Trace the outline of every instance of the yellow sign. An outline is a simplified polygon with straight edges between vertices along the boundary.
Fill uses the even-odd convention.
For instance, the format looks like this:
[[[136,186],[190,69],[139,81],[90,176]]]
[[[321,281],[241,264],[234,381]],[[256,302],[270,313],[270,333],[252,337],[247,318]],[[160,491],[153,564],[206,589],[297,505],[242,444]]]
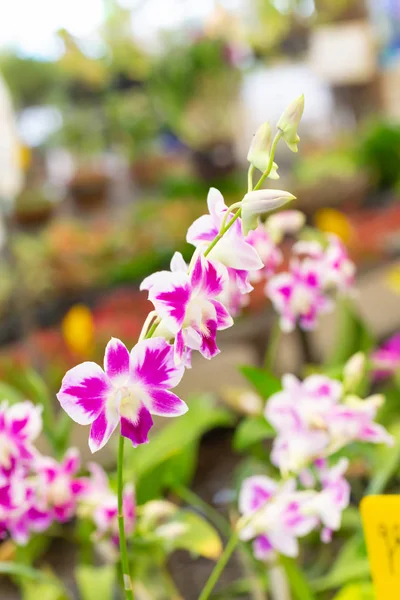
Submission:
[[[376,600],[400,600],[400,495],[381,495],[379,496],[366,496],[361,503],[361,513],[371,569],[376,595]]]

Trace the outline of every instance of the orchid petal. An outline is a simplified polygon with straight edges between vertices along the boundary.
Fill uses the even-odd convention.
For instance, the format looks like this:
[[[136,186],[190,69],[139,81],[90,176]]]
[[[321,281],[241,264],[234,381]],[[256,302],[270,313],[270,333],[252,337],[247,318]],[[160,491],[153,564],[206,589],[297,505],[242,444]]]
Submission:
[[[201,242],[212,242],[218,233],[218,227],[215,226],[213,221],[210,215],[203,215],[194,221],[188,229],[186,238],[187,242],[195,246],[196,246]]]
[[[134,447],[144,443],[148,443],[148,433],[154,423],[149,410],[142,404],[134,420],[129,419],[126,417],[121,417],[121,435],[129,439],[132,443]]]
[[[160,317],[164,319],[167,326],[172,332],[176,334],[182,326],[185,318],[187,306],[190,299],[191,293],[189,276],[185,273],[181,272],[168,273],[168,276],[159,275],[157,282],[153,284],[149,291],[149,299],[154,305]]]
[[[233,320],[229,313],[226,309],[222,303],[216,300],[211,300],[216,312],[217,324],[217,329],[220,330],[227,329],[233,325]]]
[[[131,351],[131,377],[140,382],[145,388],[149,387],[174,388],[180,381],[184,372],[184,365],[175,365],[174,358],[174,349],[164,338],[159,337],[140,341]]]
[[[106,399],[107,394],[110,390],[110,384],[105,374],[99,365],[93,362],[85,362],[67,371],[63,379],[61,387],[57,397],[62,407],[73,420],[79,424],[84,425],[92,423],[99,415],[103,409]]]
[[[242,514],[246,514],[257,510],[262,506],[276,493],[277,485],[270,477],[260,475],[259,476],[255,475],[244,480],[241,489],[239,499],[239,509]]]
[[[116,409],[107,406],[100,414],[92,424],[91,426],[89,438],[89,447],[92,453],[93,453],[103,448],[110,438],[119,423],[120,417]]]
[[[104,369],[107,375],[111,379],[126,377],[129,373],[129,352],[124,344],[118,338],[111,338],[106,347],[104,361]]]
[[[176,272],[180,271],[187,272],[188,267],[181,253],[179,252],[175,252],[171,260],[170,267],[172,272]]]
[[[149,406],[151,414],[167,417],[179,416],[185,414],[188,410],[188,408],[184,401],[170,391],[159,389],[149,390],[150,402]]]

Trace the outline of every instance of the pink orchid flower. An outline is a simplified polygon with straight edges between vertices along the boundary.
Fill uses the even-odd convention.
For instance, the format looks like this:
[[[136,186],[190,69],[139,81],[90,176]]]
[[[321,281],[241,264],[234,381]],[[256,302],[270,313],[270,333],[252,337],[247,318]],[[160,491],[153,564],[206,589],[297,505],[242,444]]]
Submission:
[[[209,260],[217,261],[226,266],[235,269],[246,271],[259,270],[263,265],[256,251],[246,240],[242,232],[242,227],[241,220],[239,217],[222,238],[211,251],[208,256]],[[215,188],[211,188],[209,192],[207,201],[209,210],[209,215],[203,215],[198,219],[189,227],[187,235],[187,242],[203,250],[212,242],[219,232],[225,215],[228,209],[224,201],[222,194]]]
[[[229,327],[233,324],[233,320],[224,306],[217,298],[222,293],[228,277],[227,270],[222,266],[207,260],[202,254],[198,255],[189,274],[182,256],[176,252],[171,262],[171,271],[164,271],[153,274],[142,282],[141,289],[149,290],[149,297],[162,321],[160,329],[155,333],[161,333],[166,326],[167,331],[166,336],[175,336],[175,354],[177,361],[181,361],[186,349],[197,350],[206,358],[210,359],[220,352],[216,343],[216,332]]]
[[[84,479],[76,477],[76,473],[80,470],[80,458],[78,450],[74,448],[70,448],[65,455],[64,460],[60,463],[50,457],[44,457],[39,460],[37,465],[38,481],[38,494],[50,515],[51,519],[62,523],[66,522],[72,518],[75,513],[78,500],[85,487]]]
[[[4,401],[0,406],[0,469],[4,471],[8,471],[14,468],[16,464],[21,465],[26,464],[33,460],[37,453],[33,445],[40,433],[42,428],[42,419],[41,417],[42,407],[36,406],[27,400],[10,406]]]
[[[120,340],[112,338],[105,349],[104,370],[94,362],[85,362],[69,370],[64,377],[61,388],[57,396],[62,407],[75,422],[84,425],[91,424],[89,446],[92,452],[102,449],[120,422],[121,435],[130,439],[134,446],[148,442],[148,433],[153,424],[152,414],[171,417],[184,414],[187,410],[186,404],[169,390],[177,385],[183,376],[184,366],[175,364],[173,348],[165,339],[158,337],[139,342],[130,353]]]
[[[289,480],[280,486],[273,480],[266,476],[253,476],[243,481],[239,499],[239,509],[242,515],[242,526],[240,530],[240,538],[245,541],[253,539],[253,550],[258,560],[268,560],[273,559],[277,552],[292,557],[298,556],[298,538],[308,534],[317,525],[318,520],[315,516],[306,514],[303,509],[309,498],[309,492],[296,492],[295,480]]]

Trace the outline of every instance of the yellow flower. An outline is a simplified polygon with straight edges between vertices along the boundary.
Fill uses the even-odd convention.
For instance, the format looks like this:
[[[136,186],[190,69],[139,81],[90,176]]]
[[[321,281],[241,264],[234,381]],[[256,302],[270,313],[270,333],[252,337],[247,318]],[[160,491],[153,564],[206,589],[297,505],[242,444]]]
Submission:
[[[322,208],[317,211],[315,215],[315,224],[318,229],[325,233],[332,233],[336,235],[346,244],[350,242],[353,236],[353,228],[347,217],[341,212],[332,208]]]
[[[68,312],[65,316],[62,322],[62,331],[64,339],[69,349],[75,353],[84,356],[89,355],[93,347],[94,339],[94,324],[92,315],[90,309],[86,306],[82,304],[75,304]]]

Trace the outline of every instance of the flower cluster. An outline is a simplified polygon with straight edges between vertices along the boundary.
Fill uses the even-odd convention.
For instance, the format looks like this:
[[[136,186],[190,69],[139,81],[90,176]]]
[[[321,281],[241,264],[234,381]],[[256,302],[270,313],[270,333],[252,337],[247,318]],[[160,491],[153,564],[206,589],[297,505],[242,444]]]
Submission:
[[[325,249],[318,241],[309,242],[301,241],[294,244],[288,271],[279,273],[270,279],[266,286],[266,294],[271,300],[280,317],[281,329],[286,332],[293,331],[297,323],[303,329],[307,330],[315,328],[319,315],[329,312],[334,306],[330,293],[335,292],[350,293],[354,284],[355,268],[354,263],[349,259],[345,248],[339,239],[332,235],[327,238],[328,244]]]
[[[339,529],[342,511],[348,506],[350,497],[350,487],[344,476],[349,462],[343,458],[333,468],[328,468],[325,462],[321,461],[314,467],[318,478],[313,483],[319,490],[297,489],[296,481],[291,479],[280,485],[268,476],[253,476],[244,481],[240,492],[239,509],[243,516],[239,523],[241,540],[253,540],[253,551],[258,560],[269,561],[275,559],[277,552],[290,557],[298,556],[298,539],[321,527],[321,540],[328,543],[331,539],[332,532]]]
[[[235,213],[228,209],[220,192],[212,187],[208,196],[209,213],[196,220],[188,230],[187,240],[196,247],[191,263],[187,265],[180,253],[175,253],[171,261],[170,270],[153,273],[142,282],[141,289],[146,290],[155,310],[150,316],[154,318],[151,336],[145,328],[143,338],[130,352],[120,340],[112,339],[106,347],[103,368],[92,362],[84,362],[66,373],[57,397],[62,407],[76,423],[90,426],[89,447],[94,452],[102,448],[119,424],[121,435],[129,439],[134,446],[148,442],[148,433],[153,424],[152,415],[177,416],[186,412],[187,405],[169,390],[179,384],[185,369],[191,365],[191,352],[196,351],[209,360],[219,353],[216,339],[218,331],[231,327],[233,320],[229,310],[237,311],[246,295],[253,289],[250,281],[261,268],[270,273],[280,261],[280,254],[265,228],[258,223],[258,215],[283,204],[292,198],[289,193],[278,190],[260,190],[247,193],[240,204],[240,212]]]
[[[384,427],[375,422],[376,413],[383,401],[383,396],[375,395],[363,400],[350,393],[359,382],[365,368],[365,357],[360,353],[353,356],[345,366],[343,383],[322,375],[312,375],[300,382],[294,375],[285,375],[282,379],[282,391],[275,393],[268,399],[265,410],[265,417],[278,432],[273,444],[271,460],[286,478],[289,474],[293,477],[281,485],[266,476],[253,476],[243,482],[239,500],[239,509],[243,516],[239,522],[240,535],[243,540],[253,539],[255,556],[263,560],[270,560],[279,552],[288,556],[295,556],[298,552],[298,538],[320,527],[322,542],[330,542],[333,532],[340,528],[342,511],[349,505],[350,487],[345,477],[349,462],[342,458],[335,463],[333,455],[348,444],[357,441],[392,445],[393,439]]]
[[[271,460],[284,473],[297,473],[320,456],[326,457],[353,441],[362,441],[374,443],[391,443],[392,439],[385,429],[374,421],[378,408],[382,405],[384,398],[377,394],[363,400],[354,395],[344,395],[342,383],[322,375],[311,375],[301,382],[293,375],[286,374],[282,379],[283,389],[269,398],[265,411],[266,418],[278,432],[274,441]]]
[[[81,466],[78,452],[74,447],[68,450],[61,462],[57,462],[54,458],[42,455],[34,445],[42,429],[41,409],[30,402],[24,401],[10,406],[4,402],[0,408],[0,539],[9,536],[20,545],[26,544],[32,533],[45,531],[54,523],[66,523],[75,517],[77,513],[91,518],[96,528],[96,536],[109,539],[117,545],[118,537],[116,521],[117,511],[117,497],[110,489],[106,474],[97,465],[90,465],[90,477],[77,476]],[[129,532],[133,530],[135,507],[133,490],[127,486],[124,497],[125,530]]]

